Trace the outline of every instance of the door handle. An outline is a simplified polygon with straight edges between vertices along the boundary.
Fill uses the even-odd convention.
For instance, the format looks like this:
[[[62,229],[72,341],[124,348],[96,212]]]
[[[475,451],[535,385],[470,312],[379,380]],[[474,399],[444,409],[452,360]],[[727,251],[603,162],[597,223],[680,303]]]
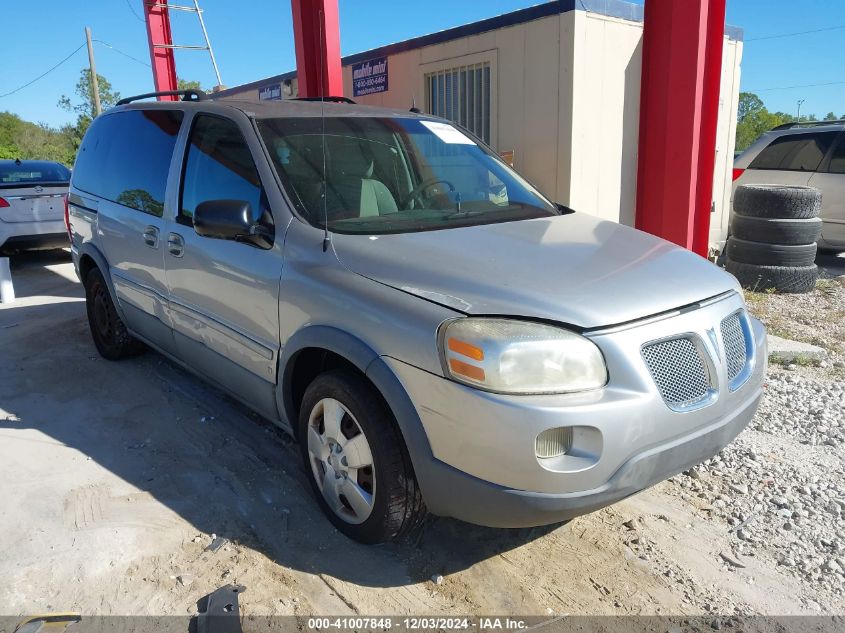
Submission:
[[[143,237],[144,243],[148,246],[152,248],[157,248],[158,244],[159,232],[158,228],[154,226],[147,226],[143,233]]]
[[[175,257],[182,257],[184,253],[184,240],[182,236],[176,233],[169,233],[168,238],[168,252]]]

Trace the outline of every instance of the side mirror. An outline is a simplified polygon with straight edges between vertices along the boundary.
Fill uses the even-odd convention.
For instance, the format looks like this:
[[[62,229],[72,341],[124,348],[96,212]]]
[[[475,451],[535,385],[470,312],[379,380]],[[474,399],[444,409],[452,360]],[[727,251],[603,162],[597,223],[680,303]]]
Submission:
[[[201,203],[195,209],[193,221],[194,227],[197,234],[206,237],[222,239],[236,239],[251,236],[253,226],[251,206],[249,202],[240,200],[223,200],[212,200]]]

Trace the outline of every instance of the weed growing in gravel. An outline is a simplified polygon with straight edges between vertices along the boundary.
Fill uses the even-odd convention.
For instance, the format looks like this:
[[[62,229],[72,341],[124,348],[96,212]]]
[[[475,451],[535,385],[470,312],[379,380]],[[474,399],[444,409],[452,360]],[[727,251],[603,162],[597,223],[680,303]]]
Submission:
[[[796,365],[804,367],[807,366],[819,366],[819,361],[802,354],[800,354],[792,358],[785,358],[777,354],[772,354],[769,358],[770,363],[786,367],[790,365]]]

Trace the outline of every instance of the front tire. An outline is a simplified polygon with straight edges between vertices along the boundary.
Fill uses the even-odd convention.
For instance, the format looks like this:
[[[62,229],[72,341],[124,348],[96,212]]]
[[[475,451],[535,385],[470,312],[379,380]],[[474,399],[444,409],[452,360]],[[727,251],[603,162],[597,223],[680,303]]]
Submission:
[[[110,293],[102,274],[98,268],[94,267],[88,273],[85,279],[86,307],[89,325],[94,343],[100,355],[109,360],[118,360],[137,355],[146,349],[143,343],[131,336],[128,332],[125,325],[118,314]]]
[[[319,375],[306,389],[300,409],[298,435],[304,464],[309,481],[323,511],[336,528],[350,538],[366,544],[374,544],[391,540],[413,528],[425,516],[425,509],[404,442],[394,419],[380,395],[363,377],[346,370],[335,370]]]

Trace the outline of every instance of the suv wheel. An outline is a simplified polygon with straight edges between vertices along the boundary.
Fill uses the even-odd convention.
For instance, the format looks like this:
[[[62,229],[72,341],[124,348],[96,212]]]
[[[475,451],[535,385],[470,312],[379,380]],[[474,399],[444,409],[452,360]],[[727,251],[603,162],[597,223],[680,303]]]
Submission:
[[[145,349],[145,345],[130,335],[117,312],[105,281],[99,269],[94,266],[87,275],[85,281],[87,315],[93,340],[100,355],[109,360],[118,360],[139,354]]]
[[[349,371],[339,370],[320,374],[306,389],[301,407],[298,432],[302,454],[309,480],[323,510],[337,529],[352,539],[369,544],[387,541],[408,531],[423,518],[425,510],[406,448],[393,418],[377,391],[361,377]]]

